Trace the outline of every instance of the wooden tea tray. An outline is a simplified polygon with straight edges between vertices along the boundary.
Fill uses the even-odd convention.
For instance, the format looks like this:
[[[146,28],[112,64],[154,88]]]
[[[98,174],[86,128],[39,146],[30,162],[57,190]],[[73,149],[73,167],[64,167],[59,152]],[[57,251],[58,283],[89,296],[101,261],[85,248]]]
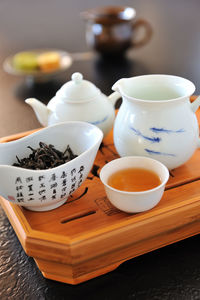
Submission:
[[[47,212],[35,212],[29,211],[2,198],[0,200],[1,204],[9,219],[27,255],[33,257],[44,277],[66,283],[75,284],[85,281],[115,269],[123,262],[132,258],[153,250],[200,233],[200,150],[196,151],[192,158],[183,166],[172,171],[163,197],[159,204],[151,210],[143,213],[129,214],[119,211],[111,205],[106,196],[98,175],[100,169],[106,162],[118,157],[114,149],[111,132],[98,153],[93,169],[84,183],[68,200],[66,204],[54,210]],[[17,139],[31,132],[27,132],[1,139],[1,143]]]

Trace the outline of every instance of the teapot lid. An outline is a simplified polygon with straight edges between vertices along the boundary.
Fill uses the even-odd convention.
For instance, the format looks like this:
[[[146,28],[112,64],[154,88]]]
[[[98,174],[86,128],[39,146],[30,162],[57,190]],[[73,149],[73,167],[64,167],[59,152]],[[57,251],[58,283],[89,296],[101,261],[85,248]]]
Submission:
[[[66,83],[60,88],[56,94],[56,96],[65,102],[71,102],[75,103],[80,102],[78,103],[83,102],[91,100],[91,98],[95,97],[100,91],[94,84],[86,80],[83,80],[83,76],[81,73],[77,72],[72,74],[71,78],[72,80]]]

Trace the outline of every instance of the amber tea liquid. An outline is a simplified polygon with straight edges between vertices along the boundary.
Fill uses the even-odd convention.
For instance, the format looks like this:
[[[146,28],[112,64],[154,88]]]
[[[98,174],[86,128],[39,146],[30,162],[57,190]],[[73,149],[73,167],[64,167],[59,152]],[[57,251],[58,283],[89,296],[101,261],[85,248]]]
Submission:
[[[108,179],[108,185],[114,188],[122,191],[133,192],[145,191],[151,189],[152,189],[160,185],[161,181],[159,177],[155,172],[148,170],[140,168],[126,168],[128,169],[123,169],[112,174]]]

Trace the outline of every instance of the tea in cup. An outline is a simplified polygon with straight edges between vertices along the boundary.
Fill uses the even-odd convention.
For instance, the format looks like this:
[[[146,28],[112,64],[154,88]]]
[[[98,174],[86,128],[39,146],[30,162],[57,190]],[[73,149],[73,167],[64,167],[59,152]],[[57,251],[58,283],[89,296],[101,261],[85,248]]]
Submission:
[[[88,10],[81,13],[82,17],[86,20],[86,39],[87,43],[90,47],[104,55],[116,55],[123,54],[128,48],[133,47],[137,47],[142,46],[147,43],[150,39],[152,34],[152,29],[149,23],[145,20],[141,19],[135,20],[136,13],[135,9],[131,7],[117,6],[106,6]],[[139,40],[134,40],[135,33],[141,28],[145,29],[144,36]]]

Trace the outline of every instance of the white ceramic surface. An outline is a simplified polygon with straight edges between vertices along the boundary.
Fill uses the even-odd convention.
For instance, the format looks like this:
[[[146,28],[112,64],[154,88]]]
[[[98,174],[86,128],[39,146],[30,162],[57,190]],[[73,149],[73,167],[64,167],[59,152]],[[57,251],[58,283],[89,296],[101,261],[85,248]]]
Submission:
[[[14,55],[6,58],[3,64],[3,67],[6,72],[13,75],[21,76],[31,78],[36,81],[46,81],[67,70],[71,65],[73,61],[72,57],[68,52],[57,49],[33,49],[25,52],[33,52],[39,54],[46,52],[50,52],[54,51],[60,54],[61,60],[60,68],[55,70],[49,71],[47,72],[39,70],[35,70],[31,71],[23,70],[16,69],[13,65],[13,59]]]
[[[136,213],[149,210],[158,204],[162,197],[164,189],[169,177],[169,172],[167,168],[163,164],[156,160],[147,157],[135,156],[128,156],[130,157],[125,157],[114,160],[108,163],[101,169],[100,174],[100,178],[103,184],[108,198],[113,205],[119,209],[126,212],[131,213]],[[148,170],[154,171],[158,175],[161,180],[161,184],[157,187],[153,189],[141,192],[131,192],[121,191],[114,188],[108,185],[108,178],[114,173],[118,171],[127,168],[142,168]]]
[[[200,103],[200,97],[191,104],[188,98],[195,92],[195,87],[193,83],[186,79],[180,77],[168,75],[144,75],[120,80],[116,82],[112,88],[117,91],[122,95],[123,101],[114,123],[114,144],[120,156],[126,156],[135,155],[151,157],[162,162],[170,169],[175,168],[185,163],[193,154],[196,149],[200,146],[199,133],[199,128],[195,112],[198,108]]]
[[[114,93],[107,97],[93,84],[87,80],[83,80],[83,75],[77,72],[72,75],[72,80],[64,84],[61,88],[56,94],[50,101],[47,106],[42,103],[36,99],[32,98],[26,99],[25,102],[30,105],[34,110],[39,121],[43,126],[47,126],[55,124],[59,122],[70,121],[83,121],[88,122],[100,128],[103,132],[105,137],[111,129],[113,125],[115,115],[114,106],[116,100],[120,97],[119,93]]]
[[[36,132],[26,137],[8,143],[0,144],[0,193],[5,199],[34,211],[45,211],[53,209],[61,205],[67,201],[68,196],[74,192],[82,183],[86,178],[92,166],[104,134],[97,127],[85,122],[74,122],[61,123],[51,126]],[[40,140],[45,143],[54,145],[56,149],[63,151],[69,146],[78,157],[66,163],[54,168],[45,170],[32,170],[11,166],[16,161],[16,154],[20,158],[28,157],[31,152],[26,146],[30,146],[38,149]]]

